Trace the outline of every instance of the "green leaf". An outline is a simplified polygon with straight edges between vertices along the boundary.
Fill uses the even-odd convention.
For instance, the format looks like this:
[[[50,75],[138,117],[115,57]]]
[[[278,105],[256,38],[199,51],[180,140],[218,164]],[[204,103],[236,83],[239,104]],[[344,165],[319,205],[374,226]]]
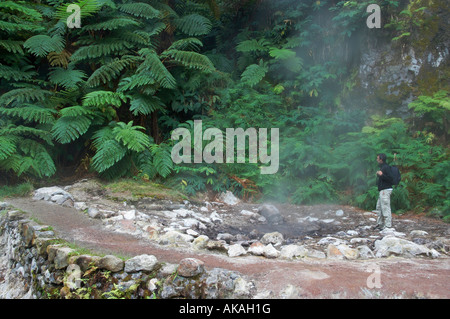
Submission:
[[[29,50],[33,54],[39,57],[43,57],[47,56],[51,52],[60,52],[64,49],[65,45],[65,40],[61,37],[57,35],[51,37],[47,35],[35,35],[24,42],[23,46]]]

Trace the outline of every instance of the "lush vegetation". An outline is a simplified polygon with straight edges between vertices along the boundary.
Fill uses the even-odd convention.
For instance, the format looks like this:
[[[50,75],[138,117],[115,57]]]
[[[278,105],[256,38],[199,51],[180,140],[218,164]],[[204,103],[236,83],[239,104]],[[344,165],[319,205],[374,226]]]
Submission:
[[[128,177],[144,181],[156,181],[190,194],[209,190],[217,192],[231,189],[241,197],[306,204],[329,202],[345,202],[372,210],[378,195],[375,186],[376,154],[384,151],[402,170],[402,181],[393,194],[394,210],[433,211],[449,220],[450,216],[450,165],[448,143],[448,116],[450,109],[448,82],[435,78],[432,88],[418,85],[407,89],[415,94],[406,117],[396,113],[387,116],[384,110],[366,106],[357,94],[360,88],[357,77],[361,50],[370,30],[364,28],[368,4],[378,2],[388,20],[375,36],[381,41],[391,41],[394,49],[400,50],[408,41],[424,50],[439,33],[434,1],[344,1],[168,0],[164,1],[82,0],[70,2],[81,7],[81,28],[67,28],[68,2],[60,0],[0,1],[0,184],[9,185],[24,181],[36,182],[64,175],[82,176],[93,173],[105,179]],[[193,130],[194,119],[203,120],[203,128],[280,128],[280,167],[275,175],[261,175],[258,164],[173,164],[171,157],[171,132],[179,126]]]

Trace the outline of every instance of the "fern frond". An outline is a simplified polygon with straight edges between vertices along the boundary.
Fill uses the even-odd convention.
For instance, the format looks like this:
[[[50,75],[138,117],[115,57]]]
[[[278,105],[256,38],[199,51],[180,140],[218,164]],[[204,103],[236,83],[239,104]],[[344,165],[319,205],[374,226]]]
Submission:
[[[52,92],[38,88],[30,88],[20,88],[11,90],[7,92],[0,97],[0,105],[9,105],[19,103],[17,104],[28,102],[39,101],[43,101],[47,99],[52,93]]]
[[[29,50],[33,54],[39,57],[47,56],[51,52],[60,52],[64,49],[65,45],[65,40],[60,36],[56,35],[52,37],[45,35],[35,35],[24,42],[23,46]]]
[[[24,52],[22,48],[23,44],[23,41],[7,40],[0,40],[0,47],[2,47],[7,51],[11,53],[16,53],[22,55],[24,55]]]
[[[147,19],[151,19],[156,18],[161,16],[161,12],[150,5],[146,3],[138,2],[136,3],[128,3],[119,5],[118,7],[120,11],[133,15],[137,17],[142,17]]]
[[[101,4],[96,0],[81,0],[77,2],[74,2],[70,1],[70,2],[59,6],[55,15],[56,19],[61,19],[65,21],[72,13],[71,11],[67,12],[67,7],[71,4],[75,4],[79,6],[80,8],[80,13],[81,17],[87,17],[92,15],[97,12],[101,9]]]
[[[90,24],[83,27],[83,30],[88,31],[92,31],[109,30],[109,31],[131,26],[139,26],[140,24],[139,22],[133,19],[122,17],[124,18],[119,17],[118,19],[117,17],[109,20],[93,24]]]
[[[77,105],[75,106],[65,107],[59,111],[61,117],[75,117],[87,115],[86,116],[92,115],[93,112],[89,109],[85,107]]]
[[[152,144],[150,147],[153,159],[153,164],[157,172],[160,176],[164,178],[168,176],[172,172],[173,166],[173,162],[171,156],[171,150],[169,146],[164,143],[158,144]]]
[[[120,81],[118,89],[119,92],[122,92],[134,89],[134,88],[149,85],[155,84],[156,82],[153,75],[152,76],[152,72],[144,70],[140,72],[129,77],[124,78]]]
[[[109,127],[105,127],[95,132],[93,136],[93,145],[97,148],[96,153],[93,157],[91,165],[97,172],[101,173],[105,171],[121,160],[127,153],[127,149],[117,141],[113,137],[112,129]]]
[[[68,68],[69,62],[71,55],[67,50],[64,50],[60,52],[50,52],[47,56],[49,63],[52,67],[62,67],[66,69]]]
[[[265,52],[268,50],[268,46],[270,42],[264,39],[256,40],[257,39],[252,39],[250,40],[245,40],[241,42],[236,46],[236,50],[240,52],[249,52],[260,51]]]
[[[187,51],[172,50],[165,53],[172,57],[176,61],[180,63],[184,66],[190,68],[198,69],[204,72],[211,72],[215,70],[214,66],[207,56],[201,54],[196,52]]]
[[[144,115],[148,115],[157,110],[158,110],[162,109],[164,105],[160,99],[158,97],[154,96],[148,96],[140,95],[131,99],[130,107],[130,111],[135,115],[143,114]]]
[[[212,28],[212,24],[210,20],[198,14],[190,14],[174,20],[177,27],[184,33],[190,36],[195,36],[208,34]]]
[[[138,67],[137,73],[144,70],[147,70],[151,76],[165,88],[174,88],[176,84],[176,80],[160,60],[159,56],[158,56],[154,50],[146,49],[140,49],[139,54],[146,60]]]
[[[126,50],[131,47],[130,43],[126,40],[120,39],[109,38],[102,42],[98,41],[90,45],[81,47],[74,52],[71,57],[71,61],[76,62],[92,58],[97,58],[107,56],[114,53],[118,53]]]
[[[266,64],[262,63],[258,64],[253,64],[248,66],[241,75],[241,80],[251,86],[251,87],[257,84],[263,79],[266,74],[268,70],[268,68]]]
[[[117,78],[124,69],[131,65],[136,63],[138,60],[138,58],[134,56],[125,56],[120,59],[115,59],[115,60],[100,67],[94,71],[87,81],[87,86],[94,87],[99,85],[102,83],[107,83]]]
[[[270,56],[276,58],[274,59],[284,60],[295,57],[296,55],[295,51],[294,51],[290,49],[280,49],[272,47],[271,49],[270,47],[269,54]]]
[[[83,106],[91,106],[98,107],[106,105],[113,105],[119,108],[122,103],[122,101],[126,101],[126,97],[123,93],[119,92],[105,91],[94,91],[86,94],[83,100]]]
[[[0,137],[0,160],[3,160],[7,158],[13,154],[16,150],[16,144],[12,138],[11,137],[1,136]]]
[[[9,80],[20,81],[25,80],[29,80],[38,73],[31,71],[32,72],[28,71],[19,70],[18,68],[4,65],[0,63],[0,78],[3,78],[9,81]]]
[[[49,73],[49,78],[50,82],[54,84],[59,85],[66,89],[72,89],[77,88],[79,83],[83,81],[86,76],[84,72],[80,70],[66,69],[58,67],[52,69]]]
[[[36,25],[36,24],[24,21],[20,23],[17,23],[5,21],[0,20],[0,30],[10,34],[16,34],[23,31],[34,32],[40,32],[45,30],[45,28]]]
[[[49,145],[53,145],[52,138],[51,134],[48,131],[31,127],[21,125],[17,126],[12,124],[0,129],[0,137],[1,135],[6,136],[6,135],[17,136],[31,136],[39,138],[44,141]]]
[[[53,138],[59,143],[64,144],[74,141],[82,135],[86,133],[90,126],[92,121],[91,117],[87,115],[69,116],[66,115],[59,118],[54,124],[52,130],[51,130]],[[73,106],[71,110],[76,110]],[[77,111],[80,110],[78,106]],[[66,108],[62,110],[70,109]]]
[[[15,12],[15,14],[20,13],[20,16],[30,21],[40,21],[42,20],[42,16],[37,10],[30,8],[26,6],[22,3],[19,3],[11,1],[2,1],[4,2],[0,2],[0,9],[1,11],[5,11],[7,10]]]
[[[33,121],[38,123],[45,124],[54,122],[54,114],[57,112],[54,110],[34,105],[28,105],[26,106],[17,107],[9,108],[0,108],[0,114],[14,117],[18,117],[28,122],[33,122]]]
[[[117,123],[117,126],[113,128],[113,133],[115,134],[115,138],[118,142],[122,142],[127,148],[133,151],[139,152],[144,150],[150,146],[150,140],[148,136],[144,133],[138,130],[145,128],[138,126],[133,126],[133,122],[131,121],[127,124],[121,122]]]
[[[184,38],[186,39],[181,39],[174,42],[167,50],[167,51],[176,50],[191,50],[198,51],[203,45],[203,44],[199,39],[195,38]]]

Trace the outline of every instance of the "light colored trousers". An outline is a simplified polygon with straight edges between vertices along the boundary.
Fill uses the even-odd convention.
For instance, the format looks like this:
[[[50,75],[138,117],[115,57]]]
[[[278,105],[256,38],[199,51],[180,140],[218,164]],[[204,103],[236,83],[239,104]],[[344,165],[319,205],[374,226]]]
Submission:
[[[392,219],[391,212],[390,199],[392,191],[392,189],[386,189],[379,192],[379,195],[376,207],[376,209],[378,217],[377,221],[377,225],[383,228],[391,228],[392,226]]]

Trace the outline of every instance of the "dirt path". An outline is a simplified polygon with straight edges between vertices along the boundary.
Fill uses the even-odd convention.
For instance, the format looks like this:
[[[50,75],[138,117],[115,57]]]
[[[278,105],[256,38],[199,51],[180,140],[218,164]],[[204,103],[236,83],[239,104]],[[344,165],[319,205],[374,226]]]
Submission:
[[[113,253],[129,257],[141,254],[151,254],[156,256],[159,261],[175,263],[186,257],[193,257],[203,260],[208,269],[218,267],[237,271],[246,276],[255,283],[258,291],[272,291],[267,297],[272,298],[289,297],[308,298],[450,298],[450,258],[426,259],[387,258],[370,260],[342,261],[315,259],[306,259],[299,261],[272,260],[254,256],[231,258],[224,255],[208,253],[199,253],[171,248],[163,248],[149,241],[106,229],[99,220],[94,220],[73,208],[64,207],[43,201],[35,201],[29,198],[7,199],[14,206],[26,212],[44,224],[52,226],[57,236],[98,253]],[[379,269],[381,288],[370,288],[367,283],[370,276],[374,274],[375,269]]]

